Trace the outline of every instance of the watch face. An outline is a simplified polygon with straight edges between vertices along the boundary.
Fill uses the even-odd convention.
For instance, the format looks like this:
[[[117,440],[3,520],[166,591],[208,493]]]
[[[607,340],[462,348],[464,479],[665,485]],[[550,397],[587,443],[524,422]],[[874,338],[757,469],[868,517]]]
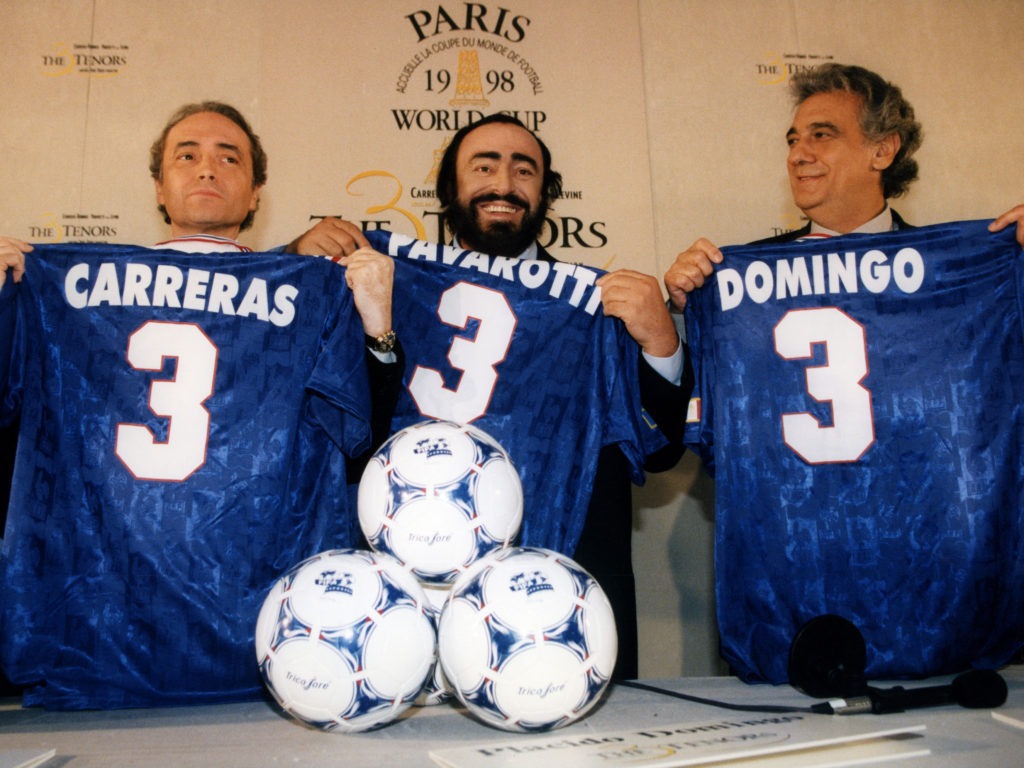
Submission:
[[[391,330],[376,338],[368,337],[369,341],[369,345],[372,350],[382,353],[391,352],[394,348],[396,337],[395,331]]]

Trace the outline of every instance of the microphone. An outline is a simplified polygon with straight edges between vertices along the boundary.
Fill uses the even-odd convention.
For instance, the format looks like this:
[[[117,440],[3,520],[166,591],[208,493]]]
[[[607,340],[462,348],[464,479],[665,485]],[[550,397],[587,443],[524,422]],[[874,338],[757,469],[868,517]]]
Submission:
[[[993,670],[972,670],[959,675],[948,685],[932,686],[913,689],[906,689],[900,686],[888,689],[881,689],[867,686],[865,694],[848,698],[839,698],[813,705],[811,710],[820,713],[846,715],[863,713],[882,714],[904,711],[908,709],[955,704],[968,708],[997,708],[1006,701],[1008,692],[1007,684],[1001,675]]]

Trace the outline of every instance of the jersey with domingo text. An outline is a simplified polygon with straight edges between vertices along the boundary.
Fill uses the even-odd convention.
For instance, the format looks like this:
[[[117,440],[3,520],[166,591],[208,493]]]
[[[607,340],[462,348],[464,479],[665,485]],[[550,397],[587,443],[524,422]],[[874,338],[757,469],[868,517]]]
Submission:
[[[985,222],[964,222],[886,233],[766,246],[729,247],[710,284],[693,294],[687,310],[687,333],[698,382],[688,418],[688,442],[702,453],[716,476],[716,591],[723,655],[745,680],[786,681],[788,649],[799,626],[816,615],[835,613],[855,623],[866,638],[868,678],[924,676],[1003,664],[1024,642],[1024,328],[1022,324],[1022,253],[1011,230],[990,235]]]
[[[272,254],[184,254],[118,245],[35,246],[20,285],[8,280],[0,299],[6,315],[17,313],[16,333],[4,335],[11,354],[0,359],[4,414],[21,416],[9,518],[3,540],[0,641],[4,670],[12,680],[30,686],[24,701],[53,708],[117,707],[200,702],[257,695],[261,689],[252,634],[263,597],[274,579],[295,562],[324,549],[351,544],[351,516],[346,513],[345,457],[368,446],[369,398],[361,330],[341,268],[327,260]]]
[[[477,425],[500,442],[512,459],[524,485],[524,519],[519,543],[573,554],[586,516],[600,448],[617,443],[630,463],[634,482],[643,483],[643,456],[665,444],[660,432],[645,418],[640,405],[638,377],[638,348],[619,320],[603,316],[599,291],[593,283],[602,272],[573,264],[495,257],[382,232],[366,233],[377,250],[395,256],[395,327],[406,354],[405,384],[392,425],[396,430],[431,417]]]

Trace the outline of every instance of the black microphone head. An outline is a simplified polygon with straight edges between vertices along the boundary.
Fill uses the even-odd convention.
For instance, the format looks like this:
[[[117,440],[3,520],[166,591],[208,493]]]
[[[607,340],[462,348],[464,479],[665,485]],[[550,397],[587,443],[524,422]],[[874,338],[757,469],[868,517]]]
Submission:
[[[866,660],[866,645],[863,637],[855,625],[845,618],[830,613],[811,618],[800,627],[791,644],[788,662],[788,676],[790,684],[799,691],[815,698],[853,697],[863,695],[867,689],[864,675]]]
[[[967,708],[996,708],[1005,703],[1008,693],[1007,685],[1003,677],[996,671],[983,669],[969,671],[961,674],[952,681],[951,687],[954,700],[960,705]]]

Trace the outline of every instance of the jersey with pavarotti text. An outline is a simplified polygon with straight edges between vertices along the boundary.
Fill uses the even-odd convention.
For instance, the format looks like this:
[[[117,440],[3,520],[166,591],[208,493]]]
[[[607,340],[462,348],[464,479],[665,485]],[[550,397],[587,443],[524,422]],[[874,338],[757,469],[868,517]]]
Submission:
[[[1024,261],[1011,229],[992,235],[981,221],[767,246],[729,247],[708,285],[691,295],[685,320],[698,383],[688,416],[688,444],[701,453],[716,477],[716,591],[723,656],[743,679],[785,682],[790,644],[801,624],[821,614],[837,614],[853,622],[866,638],[868,678],[925,676],[1004,664],[1024,642],[1024,329],[1022,317]]]
[[[188,254],[120,245],[38,245],[26,258],[27,272],[19,285],[8,279],[0,296],[2,412],[21,421],[12,495],[0,562],[0,651],[4,670],[13,681],[28,686],[25,703],[53,708],[97,708],[203,702],[257,696],[262,688],[252,641],[256,617],[271,582],[291,565],[323,549],[351,545],[356,530],[346,508],[345,456],[369,447],[369,398],[361,326],[344,283],[344,270],[326,259],[270,254]]]
[[[601,447],[618,444],[629,462],[634,482],[642,483],[644,455],[666,444],[663,436],[641,410],[638,380],[638,347],[619,320],[604,316],[596,282],[602,271],[574,264],[490,256],[381,231],[366,233],[376,250],[395,256],[394,324],[407,356],[405,382],[392,427],[397,430],[432,417],[473,424],[493,436],[507,450],[523,481],[524,515],[520,544],[543,547],[572,555],[586,516]]]

